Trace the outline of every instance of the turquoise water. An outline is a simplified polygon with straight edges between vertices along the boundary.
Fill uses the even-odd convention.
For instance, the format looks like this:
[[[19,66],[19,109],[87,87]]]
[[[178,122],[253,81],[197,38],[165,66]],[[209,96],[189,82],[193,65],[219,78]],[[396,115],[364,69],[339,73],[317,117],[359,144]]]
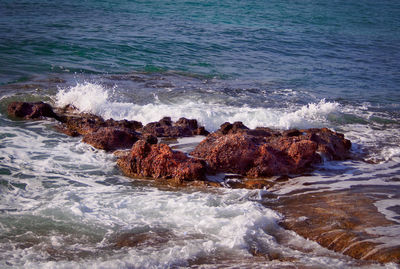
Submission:
[[[0,82],[4,84],[27,79],[37,74],[60,73],[66,72],[87,74],[122,73],[134,71],[157,72],[177,71],[187,74],[264,83],[280,88],[306,89],[327,98],[340,98],[387,103],[400,101],[400,66],[400,2],[394,1],[240,1],[118,1],[0,1]]]
[[[335,253],[280,227],[279,223],[284,217],[266,206],[270,201],[280,206],[280,197],[298,193],[361,188],[367,197],[374,197],[377,210],[394,224],[389,227],[374,227],[382,246],[398,246],[400,239],[400,180],[400,1],[353,1],[276,1],[178,1],[83,1],[16,1],[0,0],[0,268],[246,268],[399,268],[394,264],[382,265],[355,260],[339,253]],[[116,166],[114,156],[58,132],[50,120],[24,121],[7,117],[7,104],[13,100],[46,101],[57,107],[72,103],[79,111],[94,113],[106,118],[138,120],[145,124],[166,116],[195,118],[211,132],[225,122],[241,121],[249,127],[265,126],[280,129],[326,127],[342,132],[352,143],[352,158],[343,162],[327,162],[308,174],[295,177],[268,190],[198,189],[179,189],[124,177]],[[175,148],[191,150],[203,137],[179,140]],[[121,247],[116,243],[125,236],[132,239],[131,247]]]

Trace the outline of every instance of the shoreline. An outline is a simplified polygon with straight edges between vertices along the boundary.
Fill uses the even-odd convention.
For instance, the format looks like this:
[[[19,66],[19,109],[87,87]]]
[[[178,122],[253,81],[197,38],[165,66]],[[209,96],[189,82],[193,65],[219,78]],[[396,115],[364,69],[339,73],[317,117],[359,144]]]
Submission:
[[[379,242],[380,234],[371,234],[371,228],[394,226],[394,222],[388,220],[380,213],[376,209],[373,204],[375,200],[365,196],[362,192],[360,187],[354,192],[348,190],[328,192],[321,191],[316,193],[287,195],[278,198],[280,204],[262,202],[266,206],[282,214],[286,217],[280,224],[283,228],[295,231],[299,235],[317,242],[322,246],[357,259],[375,261],[383,263],[391,262],[400,263],[400,245],[384,247]],[[217,131],[224,135],[235,135],[235,133],[248,133],[248,128],[241,125],[229,124]],[[215,182],[195,181],[190,180],[187,185],[195,187],[221,186]],[[269,187],[274,183],[263,180],[248,185],[249,188],[262,188]],[[48,116],[58,118],[48,111],[49,107],[45,106],[45,113],[31,114],[24,118],[40,118]],[[185,186],[182,180],[163,181],[161,176],[159,183]],[[275,178],[280,182],[290,182],[290,176]],[[289,138],[298,135],[297,130],[288,131]],[[247,187],[241,184],[237,185],[234,180],[232,184],[227,184],[231,187]],[[162,123],[167,122],[166,126],[175,126],[166,119],[162,119]],[[170,129],[164,126],[163,130],[170,134]],[[254,250],[253,256],[268,254],[261,254]],[[365,223],[366,219],[375,221],[372,223]],[[124,153],[120,151],[119,155],[124,156],[129,152]],[[82,118],[93,117],[84,114]],[[128,235],[128,241],[122,244],[130,244]],[[78,125],[84,129],[86,125]],[[214,133],[207,136],[213,137]],[[156,143],[153,138],[152,144]],[[357,207],[353,208],[355,202]],[[136,122],[134,126],[139,126]],[[167,140],[170,135],[166,135]]]

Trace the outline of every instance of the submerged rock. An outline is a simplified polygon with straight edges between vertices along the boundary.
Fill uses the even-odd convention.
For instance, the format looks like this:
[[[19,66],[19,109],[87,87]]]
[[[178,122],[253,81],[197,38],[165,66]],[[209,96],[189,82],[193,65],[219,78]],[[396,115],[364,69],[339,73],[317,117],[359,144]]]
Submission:
[[[165,117],[157,122],[153,122],[148,124],[142,128],[142,132],[145,133],[151,134],[157,137],[187,137],[197,135],[207,135],[209,131],[206,131],[204,127],[198,125],[197,120],[193,119],[180,118],[177,122],[173,122],[170,117]]]
[[[329,159],[340,160],[348,157],[351,145],[350,141],[344,138],[343,134],[337,133],[325,128],[320,129],[292,130],[281,132],[265,128],[259,128],[251,130],[245,126],[240,121],[233,124],[224,123],[219,130],[207,136],[191,153],[192,156],[206,160],[212,171],[234,173],[246,176],[250,178],[257,178],[268,177],[276,175],[297,174],[304,172],[312,166],[322,161],[321,155]]]
[[[281,224],[284,227],[293,231],[306,238],[317,242],[324,247],[350,256],[357,259],[366,260],[371,260],[385,263],[390,262],[400,263],[400,247],[397,243],[393,244],[397,239],[398,235],[390,233],[391,229],[398,227],[398,223],[386,219],[384,215],[379,212],[374,204],[382,195],[386,195],[391,192],[390,187],[386,189],[383,187],[379,188],[367,186],[355,186],[347,190],[321,192],[303,193],[293,193],[288,195],[280,196],[278,204],[273,202],[270,203],[266,202],[265,205],[281,213],[285,216]],[[381,228],[385,228],[388,232],[387,234],[376,232]]]
[[[126,176],[133,177],[148,177],[163,180],[171,180],[176,183],[181,183],[184,181],[205,180],[206,165],[204,161],[188,157],[185,153],[174,151],[168,146],[163,144],[152,145],[142,140],[140,140],[134,144],[129,154],[118,159],[117,163]]]
[[[13,102],[8,105],[8,109],[7,110],[9,115],[15,117],[17,117],[27,119],[39,119],[49,117],[47,118],[52,118],[59,119],[58,115],[54,112],[52,108],[49,104],[42,102],[35,102],[31,103],[27,102]]]

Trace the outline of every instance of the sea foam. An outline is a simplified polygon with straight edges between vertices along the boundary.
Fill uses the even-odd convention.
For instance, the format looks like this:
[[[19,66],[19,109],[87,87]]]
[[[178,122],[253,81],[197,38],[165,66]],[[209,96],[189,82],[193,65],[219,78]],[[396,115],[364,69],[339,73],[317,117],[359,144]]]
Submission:
[[[307,105],[290,108],[280,108],[252,107],[244,106],[240,107],[230,106],[219,103],[206,103],[188,99],[180,103],[172,103],[168,100],[160,100],[156,97],[153,103],[142,105],[135,103],[110,101],[111,97],[110,90],[99,84],[90,83],[86,82],[67,89],[61,89],[56,96],[56,105],[63,106],[70,104],[74,105],[79,111],[97,114],[105,118],[137,120],[145,124],[153,121],[157,121],[165,116],[169,116],[176,120],[181,117],[195,118],[209,130],[212,131],[218,129],[221,124],[227,121],[232,122],[241,121],[250,128],[254,128],[260,126],[265,126],[282,129],[319,127],[327,124],[327,118],[329,114],[339,112],[341,106],[335,102],[329,102],[323,99],[316,103],[311,103]]]

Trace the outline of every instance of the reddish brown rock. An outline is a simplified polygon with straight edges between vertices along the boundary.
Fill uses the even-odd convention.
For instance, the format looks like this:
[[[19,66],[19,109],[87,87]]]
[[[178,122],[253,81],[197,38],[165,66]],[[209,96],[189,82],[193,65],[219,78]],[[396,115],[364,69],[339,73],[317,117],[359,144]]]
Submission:
[[[155,231],[139,233],[126,233],[120,234],[110,239],[115,242],[114,247],[118,249],[126,247],[130,248],[131,247],[156,247],[162,244],[167,243],[170,239],[175,238],[174,233],[164,230],[160,231]]]
[[[125,129],[133,131],[140,129],[143,125],[139,122],[135,121],[122,120],[118,121],[111,119],[105,120],[101,117],[96,115],[83,113],[78,115],[66,116],[62,116],[62,123],[63,123],[61,131],[62,131],[68,135],[76,136],[77,135],[84,135],[95,132],[99,129],[103,127],[110,127],[114,128]]]
[[[241,122],[236,122],[232,124],[228,122],[225,122],[225,123],[221,125],[219,130],[217,132],[220,134],[226,135],[227,134],[232,134],[241,133],[246,131],[250,129]]]
[[[260,189],[269,188],[273,186],[274,184],[274,182],[265,180],[263,179],[246,179],[244,180],[228,181],[224,183],[227,185],[231,188],[236,188],[255,189]]]
[[[18,117],[26,119],[34,119],[47,118],[45,117],[58,119],[59,118],[50,105],[46,103],[42,102],[29,103],[27,102],[13,102],[8,105],[8,109],[7,110],[9,115],[14,117]]]
[[[390,234],[386,235],[372,232],[374,227],[386,227],[390,232],[390,228],[398,226],[396,222],[386,219],[384,215],[378,211],[374,203],[382,198],[386,191],[390,193],[390,188],[381,187],[380,189],[373,188],[372,194],[369,186],[352,186],[352,189],[333,191],[291,194],[285,195],[279,197],[279,203],[266,200],[265,205],[279,212],[285,216],[281,223],[283,227],[294,231],[298,234],[306,238],[317,242],[324,247],[350,256],[357,259],[377,261],[384,263],[391,262],[400,263],[400,246],[397,244],[394,245],[390,242],[395,242],[399,236]]]
[[[104,122],[103,118],[95,115],[89,114],[79,115],[69,116],[63,117],[62,125],[60,128],[60,130],[68,135],[75,136],[81,135],[85,135],[97,131],[100,127],[104,127]]]
[[[153,122],[148,124],[144,127],[141,132],[151,134],[157,137],[187,137],[195,135],[207,135],[208,133],[203,126],[198,126],[197,120],[193,119],[180,118],[177,122],[173,122],[170,117],[165,117],[157,122]]]
[[[326,128],[320,129],[312,129],[304,130],[306,137],[312,141],[316,142],[318,146],[317,150],[323,154],[327,158],[333,160],[342,160],[348,158],[349,154],[349,151],[351,147],[351,143],[349,140],[345,139],[343,134],[332,131]]]
[[[197,159],[191,158],[181,152],[173,151],[169,146],[162,144],[152,145],[142,140],[140,140],[134,144],[129,154],[118,159],[117,164],[121,168],[125,175],[132,177],[150,177],[156,179],[171,179],[179,184],[184,181],[203,180],[205,179],[205,173],[206,169],[205,162]]]
[[[239,174],[252,178],[258,178],[267,177],[275,175],[296,174],[304,172],[314,165],[321,162],[321,157],[319,153],[329,159],[344,159],[348,157],[351,145],[350,141],[345,139],[343,135],[327,129],[292,130],[281,132],[266,128],[258,128],[251,130],[245,126],[240,121],[233,124],[224,123],[219,130],[214,133],[207,136],[207,138],[200,143],[191,154],[192,156],[206,160],[209,166],[213,171],[222,172],[227,172]]]
[[[96,148],[101,149],[108,151],[124,148],[130,148],[139,138],[139,134],[129,129],[124,128],[106,127],[100,127],[97,131],[88,133],[84,135],[82,141],[91,145]]]

